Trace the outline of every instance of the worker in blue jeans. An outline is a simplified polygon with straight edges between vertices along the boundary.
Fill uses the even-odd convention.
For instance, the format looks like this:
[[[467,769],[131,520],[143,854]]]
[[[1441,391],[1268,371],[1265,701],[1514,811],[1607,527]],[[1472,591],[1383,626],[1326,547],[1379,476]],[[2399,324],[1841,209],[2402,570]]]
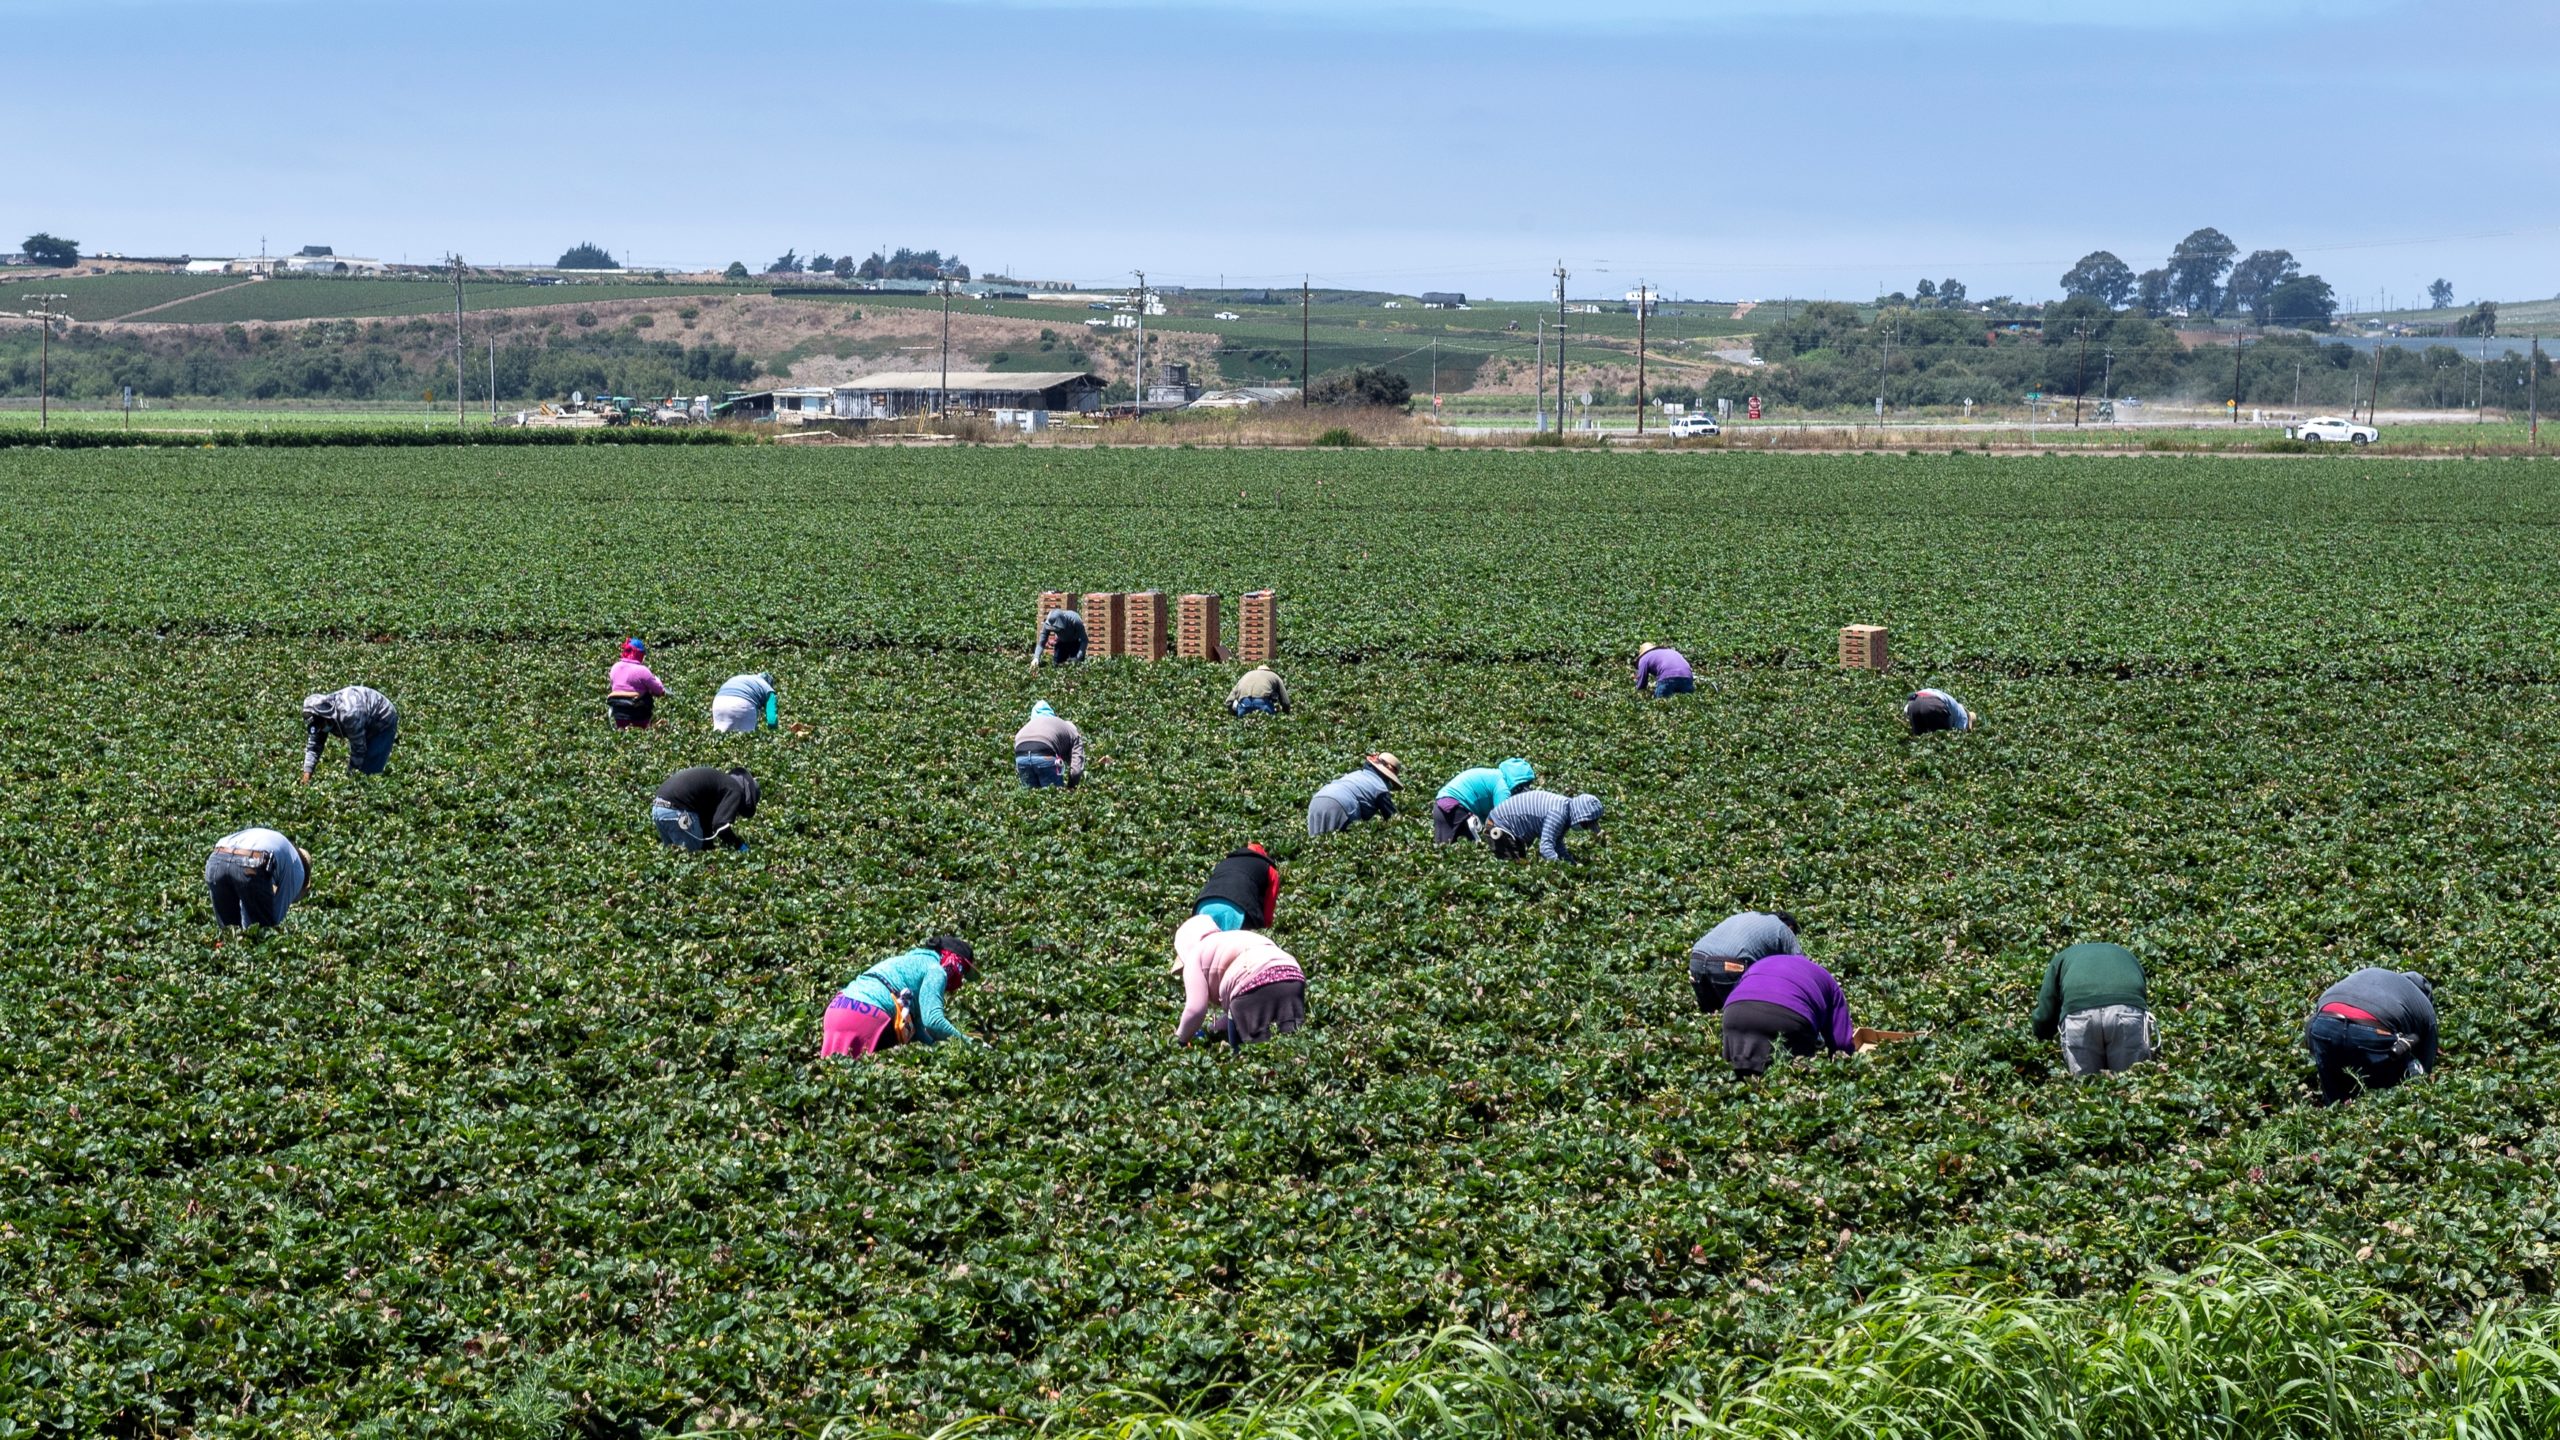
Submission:
[[[2432,984],[2421,974],[2370,967],[2352,973],[2322,993],[2305,1027],[2304,1040],[2316,1067],[2322,1105],[2339,1105],[2364,1089],[2386,1089],[2432,1070],[2438,1056],[2438,1016],[2432,1001]]]
[[[282,923],[289,907],[307,894],[311,871],[311,857],[276,830],[260,827],[241,830],[221,838],[209,858],[203,875],[218,925],[226,928],[252,926],[275,927]]]

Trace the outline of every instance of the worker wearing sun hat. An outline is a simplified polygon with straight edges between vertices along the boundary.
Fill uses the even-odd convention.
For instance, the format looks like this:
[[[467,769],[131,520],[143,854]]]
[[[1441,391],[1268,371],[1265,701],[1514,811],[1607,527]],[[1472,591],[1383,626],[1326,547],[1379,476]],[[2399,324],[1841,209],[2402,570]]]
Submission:
[[[1973,717],[1964,706],[1943,690],[1931,688],[1918,691],[1907,697],[1904,713],[1911,732],[1915,735],[1937,731],[1966,731],[1972,727]]]
[[[1184,979],[1184,1006],[1174,1039],[1182,1044],[1202,1036],[1240,1046],[1299,1030],[1306,1016],[1306,979],[1298,960],[1265,935],[1251,930],[1220,931],[1212,917],[1196,913],[1175,932],[1173,973]],[[1223,1012],[1223,1020],[1207,1021],[1212,1006]]]
[[[1078,728],[1058,716],[1047,702],[1041,701],[1032,706],[1029,718],[1014,737],[1013,750],[1018,777],[1025,788],[1073,787],[1080,783],[1086,768],[1085,740]]]
[[[821,1058],[869,1055],[881,1048],[909,1042],[933,1045],[948,1040],[971,1040],[949,1022],[945,1010],[947,996],[977,975],[973,947],[961,938],[946,933],[870,967],[831,1000],[823,1018]]]
[[[613,664],[609,673],[608,710],[615,728],[647,728],[653,724],[655,700],[667,694],[665,688],[646,663],[647,646],[642,639],[635,637],[624,640],[619,659]]]
[[[1639,691],[1649,690],[1656,699],[1694,692],[1694,672],[1688,661],[1676,650],[1664,645],[1648,643],[1640,649],[1634,674]]]
[[[1311,799],[1307,814],[1307,828],[1310,838],[1347,829],[1350,825],[1374,818],[1391,818],[1395,812],[1393,792],[1401,787],[1401,764],[1392,753],[1378,752],[1365,756],[1361,767],[1338,777],[1320,788]]]
[[[1445,845],[1475,838],[1490,819],[1494,809],[1518,791],[1531,788],[1538,782],[1534,769],[1526,759],[1514,756],[1495,767],[1477,767],[1462,771],[1441,788],[1434,800],[1434,838],[1436,844]]]

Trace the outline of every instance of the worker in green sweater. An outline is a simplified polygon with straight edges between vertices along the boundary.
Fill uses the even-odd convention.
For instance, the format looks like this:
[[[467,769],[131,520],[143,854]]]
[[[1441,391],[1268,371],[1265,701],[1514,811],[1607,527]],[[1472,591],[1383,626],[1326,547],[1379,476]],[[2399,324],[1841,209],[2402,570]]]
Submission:
[[[2147,980],[2139,959],[2127,948],[2110,943],[2078,943],[2062,949],[2047,966],[2032,1019],[2034,1034],[2040,1041],[2058,1038],[2069,1068],[2074,1076],[2125,1070],[2157,1053],[2157,1030],[2147,1006]]]

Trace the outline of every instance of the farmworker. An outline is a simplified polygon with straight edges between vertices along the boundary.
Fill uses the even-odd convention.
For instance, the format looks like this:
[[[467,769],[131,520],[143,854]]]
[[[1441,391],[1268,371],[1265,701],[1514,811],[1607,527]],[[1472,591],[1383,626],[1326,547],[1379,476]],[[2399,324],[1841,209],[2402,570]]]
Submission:
[[[734,822],[755,815],[761,790],[748,769],[736,768],[724,771],[705,765],[678,770],[661,785],[653,799],[651,815],[662,841],[679,849],[698,851],[717,841],[743,852],[748,844],[734,832]]]
[[[396,738],[398,716],[395,708],[385,695],[364,685],[351,685],[336,691],[308,695],[302,703],[307,732],[306,752],[300,777],[307,784],[322,756],[326,740],[334,733],[347,743],[349,773],[383,774]]]
[[[218,927],[279,926],[290,906],[308,894],[312,858],[276,830],[259,827],[234,832],[218,841],[206,863],[205,881]]]
[[[609,675],[608,710],[615,728],[648,728],[654,723],[654,702],[666,694],[665,688],[646,663],[646,644],[635,636],[624,641],[620,657],[612,666]]]
[[[711,710],[714,730],[723,733],[752,733],[761,725],[778,725],[778,696],[773,678],[769,672],[733,675],[716,691]]]
[[[1734,985],[1754,963],[1773,954],[1800,954],[1800,925],[1791,913],[1746,911],[1728,917],[1713,927],[1693,946],[1689,956],[1689,973],[1697,1003],[1703,1013],[1722,1010]]]
[[[1972,718],[1964,707],[1945,691],[1932,688],[1915,692],[1906,698],[1905,715],[1912,734],[1918,734],[1944,730],[1963,731],[1971,729]]]
[[[1401,764],[1391,753],[1379,752],[1365,756],[1361,768],[1345,774],[1321,787],[1310,801],[1306,824],[1310,838],[1336,832],[1367,819],[1392,817],[1395,812],[1392,792],[1401,788]]]
[[[1602,801],[1595,795],[1581,794],[1568,797],[1552,791],[1530,790],[1515,794],[1494,809],[1485,838],[1493,854],[1502,860],[1526,858],[1534,834],[1536,853],[1546,861],[1573,863],[1576,858],[1565,847],[1568,830],[1577,829],[1596,834],[1603,811]]]
[[[1678,650],[1658,644],[1648,644],[1642,647],[1637,658],[1636,683],[1640,691],[1649,690],[1654,698],[1661,699],[1694,692],[1694,671]]]
[[[1845,996],[1835,978],[1822,966],[1799,954],[1772,954],[1753,963],[1734,985],[1723,1008],[1722,1043],[1724,1055],[1740,1079],[1762,1075],[1772,1061],[1774,1045],[1782,1041],[1790,1053],[1802,1059],[1828,1050],[1845,1053],[1855,1049],[1854,1028]]]
[[[1495,808],[1517,791],[1530,788],[1536,784],[1536,774],[1527,760],[1514,756],[1494,768],[1476,767],[1462,771],[1440,789],[1434,801],[1434,842],[1442,846],[1476,838]]]
[[[1240,717],[1250,713],[1285,714],[1291,710],[1291,702],[1283,680],[1267,665],[1261,665],[1247,672],[1237,680],[1228,697],[1228,704],[1233,714]]]
[[[1075,663],[1083,659],[1087,643],[1087,630],[1081,613],[1071,609],[1057,609],[1049,612],[1043,622],[1038,651],[1035,655],[1035,668],[1043,657],[1053,664]]]
[[[2429,980],[2416,973],[2369,967],[2355,971],[2323,992],[2305,1028],[2305,1042],[2316,1065],[2322,1105],[2342,1104],[2360,1088],[2387,1089],[2406,1079],[2424,1075],[2437,1062],[2438,1020]]]
[[[1046,701],[1033,705],[1029,719],[1014,737],[1014,754],[1018,777],[1025,788],[1075,787],[1084,776],[1086,761],[1085,739],[1075,726],[1058,717]]]
[[[1220,931],[1209,915],[1192,916],[1176,931],[1173,973],[1183,977],[1185,1004],[1174,1039],[1186,1044],[1198,1037],[1240,1046],[1298,1030],[1305,1020],[1305,976],[1296,959],[1265,935],[1251,930]],[[1213,1004],[1225,1018],[1203,1025],[1206,1014]]]
[[[1220,932],[1268,929],[1273,922],[1281,885],[1281,868],[1257,842],[1231,852],[1214,867],[1194,905],[1193,915],[1209,917]]]
[[[964,939],[948,934],[931,937],[923,944],[872,966],[832,999],[823,1017],[821,1058],[870,1055],[878,1049],[909,1042],[928,1044],[971,1039],[949,1023],[944,1009],[948,993],[977,976],[973,949]]]
[[[2156,1054],[2156,1023],[2147,1008],[2147,980],[2141,963],[2131,951],[2116,944],[2083,942],[2066,947],[2054,955],[2044,975],[2031,1023],[2037,1040],[2059,1039],[2070,1073],[2077,1076],[2126,1070]]]

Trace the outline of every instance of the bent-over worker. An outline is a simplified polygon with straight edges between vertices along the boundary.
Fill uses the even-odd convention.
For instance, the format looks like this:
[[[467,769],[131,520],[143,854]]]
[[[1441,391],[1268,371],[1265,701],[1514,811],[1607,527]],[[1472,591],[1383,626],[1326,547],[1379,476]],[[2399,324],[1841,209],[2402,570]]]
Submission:
[[[1700,938],[1689,953],[1689,974],[1697,1004],[1703,1013],[1722,1010],[1735,984],[1754,963],[1773,954],[1800,954],[1800,926],[1791,913],[1744,911],[1725,918]]]
[[[615,728],[648,728],[653,724],[655,700],[666,695],[666,689],[646,663],[646,644],[641,638],[633,637],[624,642],[620,657],[612,666],[609,673],[608,710]]]
[[[1392,753],[1380,752],[1366,756],[1361,767],[1336,778],[1319,789],[1308,804],[1307,827],[1310,838],[1335,832],[1367,819],[1392,817],[1395,811],[1392,792],[1401,787],[1401,765]]]
[[[711,713],[714,730],[723,733],[753,733],[761,725],[778,725],[778,697],[774,679],[769,672],[734,675],[720,686],[712,702]]]
[[[1298,1030],[1306,1015],[1306,976],[1295,958],[1265,935],[1250,930],[1220,931],[1208,915],[1194,915],[1176,930],[1174,973],[1183,977],[1185,1004],[1174,1039],[1187,1044],[1197,1035],[1239,1046]],[[1203,1023],[1212,1006],[1223,1012],[1223,1021]]]
[[[336,691],[307,695],[301,706],[306,722],[306,750],[301,773],[302,781],[308,782],[321,758],[330,735],[342,737],[347,744],[349,773],[380,774],[385,770],[397,735],[398,717],[395,707],[381,692],[358,683]]]
[[[1578,794],[1569,798],[1556,792],[1533,790],[1516,793],[1494,809],[1485,837],[1493,854],[1502,860],[1527,858],[1534,834],[1536,854],[1544,860],[1569,863],[1576,859],[1564,844],[1569,829],[1597,833],[1604,806],[1596,795]]]
[[[1281,886],[1281,869],[1260,843],[1253,843],[1229,853],[1212,870],[1194,905],[1193,914],[1210,917],[1220,931],[1266,930],[1273,922]]]
[[[860,1057],[900,1043],[940,1044],[944,1041],[971,1039],[948,1022],[945,1007],[948,994],[977,976],[973,947],[955,935],[936,935],[922,945],[873,965],[832,999],[823,1017],[821,1059],[842,1055]]]
[[[1291,710],[1291,702],[1284,682],[1270,666],[1262,665],[1248,671],[1237,680],[1228,697],[1228,704],[1232,713],[1240,717],[1251,713],[1286,714]]]
[[[308,893],[312,858],[278,831],[254,826],[219,839],[208,859],[203,875],[218,927],[279,926],[290,907]]]
[[[1084,657],[1087,645],[1087,630],[1082,614],[1072,609],[1057,609],[1049,612],[1043,622],[1034,666],[1044,659],[1053,664],[1079,663]]]
[[[1018,777],[1025,788],[1073,787],[1081,783],[1086,767],[1085,740],[1078,728],[1058,716],[1049,704],[1043,700],[1032,707],[1029,718],[1014,737],[1013,750]]]
[[[1917,691],[1906,698],[1905,715],[1911,734],[1919,734],[1940,731],[1965,731],[1971,728],[1972,718],[1964,706],[1943,690],[1929,688]]]
[[[1854,1028],[1843,990],[1828,970],[1802,955],[1774,954],[1753,963],[1734,986],[1723,1009],[1722,1051],[1738,1077],[1747,1078],[1765,1074],[1779,1042],[1800,1059],[1829,1051],[1848,1053],[1855,1049]]]
[[[757,781],[744,767],[725,770],[700,765],[677,771],[664,782],[653,797],[651,815],[662,841],[676,848],[693,851],[704,850],[716,841],[743,852],[748,843],[733,830],[735,822],[755,815],[761,791]]]
[[[1476,767],[1461,771],[1441,788],[1434,800],[1434,843],[1446,845],[1476,838],[1496,807],[1519,791],[1531,788],[1537,783],[1534,770],[1526,759],[1513,756],[1496,767]]]
[[[1637,688],[1659,699],[1694,692],[1694,673],[1690,664],[1678,650],[1659,644],[1646,644],[1639,652],[1635,672]]]
[[[2437,1062],[2439,1032],[2431,982],[2420,974],[2367,966],[2352,973],[2323,992],[2305,1027],[2305,1043],[2316,1066],[2322,1105],[2342,1104],[2360,1089],[2385,1089],[2427,1073]]]
[[[2147,1007],[2147,979],[2141,961],[2125,946],[2084,941],[2061,949],[2047,966],[2031,1021],[2034,1035],[2041,1040],[2059,1039],[2070,1073],[2076,1076],[2123,1071],[2155,1055],[2157,1046],[2156,1024]]]

